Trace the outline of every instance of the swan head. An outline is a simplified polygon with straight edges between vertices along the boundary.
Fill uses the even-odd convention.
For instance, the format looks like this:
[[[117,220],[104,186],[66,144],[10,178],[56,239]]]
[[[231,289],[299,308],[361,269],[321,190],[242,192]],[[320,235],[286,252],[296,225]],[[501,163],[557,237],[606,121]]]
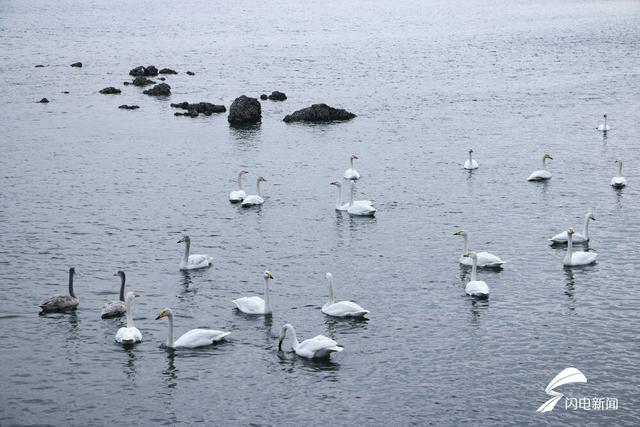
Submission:
[[[553,157],[548,154],[544,154],[543,159],[544,160],[553,160]]]
[[[172,317],[173,315],[173,313],[171,309],[169,308],[164,308],[164,309],[160,311],[159,315],[157,316],[155,320],[158,320],[165,317]]]
[[[359,159],[359,157],[357,155],[353,154],[352,153],[351,158],[352,160]]]
[[[270,280],[275,279],[270,271],[266,271],[263,273],[263,277],[268,280]]]
[[[587,215],[587,218],[591,220],[596,221],[596,215],[591,212],[590,211]]]
[[[569,229],[567,231],[568,234],[571,235],[575,234],[575,230],[573,228],[569,227]]]
[[[125,276],[125,272],[120,270],[113,274],[115,275],[112,276],[119,276],[120,278],[124,278]]]
[[[467,253],[463,254],[464,257],[468,257],[473,259],[477,259],[477,257],[476,253],[472,252],[465,252]]]
[[[250,173],[246,170],[241,170],[239,173],[239,175],[244,175]]]
[[[131,291],[127,293],[125,298],[127,302],[133,302],[134,299],[139,297],[141,296],[137,293]]]
[[[181,236],[183,237],[176,243],[181,243],[186,242],[184,243],[190,242],[190,236],[186,235]]]
[[[329,272],[327,272],[325,276],[326,280],[330,280],[329,281],[333,280],[333,275]]]
[[[466,232],[463,230],[459,230],[454,233],[455,236],[466,236]]]
[[[267,181],[264,177],[260,176],[257,178],[257,182],[267,182]]]
[[[469,148],[468,152],[471,153],[475,152],[474,151],[473,148]]]
[[[621,159],[616,159],[614,163],[617,164],[622,162]]]
[[[286,336],[287,329],[293,329],[292,325],[288,323],[282,326],[280,333],[278,337],[278,351],[282,351],[282,343],[284,340]]]
[[[607,114],[606,113],[602,116],[606,119],[607,118]]]
[[[69,274],[71,275],[75,275],[76,273],[75,267],[71,267],[70,269],[69,267]]]
[[[329,184],[332,185],[333,185],[339,188],[343,185],[338,181],[334,181]]]

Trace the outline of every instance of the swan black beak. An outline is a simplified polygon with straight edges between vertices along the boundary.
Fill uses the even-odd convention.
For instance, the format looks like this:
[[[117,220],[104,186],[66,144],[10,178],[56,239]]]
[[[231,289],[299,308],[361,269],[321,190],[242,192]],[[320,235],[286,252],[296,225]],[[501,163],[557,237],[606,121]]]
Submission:
[[[161,316],[159,315],[154,319],[157,320],[161,319]]]

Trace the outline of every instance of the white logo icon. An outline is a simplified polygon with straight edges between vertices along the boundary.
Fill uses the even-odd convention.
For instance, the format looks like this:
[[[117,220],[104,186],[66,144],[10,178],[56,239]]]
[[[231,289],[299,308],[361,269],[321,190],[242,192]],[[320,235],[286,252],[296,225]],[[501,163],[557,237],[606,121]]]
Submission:
[[[545,392],[552,397],[539,407],[536,412],[541,413],[552,411],[558,402],[564,395],[554,390],[555,388],[566,384],[575,383],[586,383],[587,379],[582,372],[575,368],[570,367],[563,370],[549,383],[545,389]]]

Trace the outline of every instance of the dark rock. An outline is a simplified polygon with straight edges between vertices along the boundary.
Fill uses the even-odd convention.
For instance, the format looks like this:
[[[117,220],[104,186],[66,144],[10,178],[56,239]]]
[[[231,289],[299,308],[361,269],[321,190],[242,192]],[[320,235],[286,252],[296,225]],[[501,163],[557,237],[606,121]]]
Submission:
[[[40,64],[36,65],[35,64],[35,68],[39,68],[46,67],[44,65]]]
[[[286,116],[282,121],[289,122],[296,122],[300,121],[317,123],[321,122],[342,121],[353,119],[356,115],[343,109],[338,109],[330,107],[325,104],[315,104],[310,107],[305,108],[297,111],[292,114]]]
[[[121,90],[114,87],[106,87],[99,91],[102,94],[120,94],[121,92]]]
[[[228,122],[232,125],[239,125],[255,123],[259,122],[261,119],[261,104],[256,98],[252,98],[242,95],[234,100],[229,109]]]
[[[226,112],[226,107],[223,105],[216,105],[211,103],[205,102],[190,104],[187,102],[182,102],[175,104],[171,103],[171,107],[184,109],[189,111],[186,113],[177,113],[174,115],[181,115],[195,117],[199,114],[203,114],[209,116],[215,113],[221,113]]]
[[[191,71],[187,71],[186,74],[190,76],[196,75],[195,74],[195,73]]]
[[[154,84],[155,84],[155,81],[148,79],[144,76],[137,76],[133,81],[132,83],[134,86],[143,87],[147,85]]]
[[[137,105],[129,105],[123,104],[118,107],[119,109],[132,110],[138,109],[140,107]]]
[[[158,70],[155,66],[151,65],[150,65],[145,68],[145,76],[157,76],[158,74]]]
[[[178,74],[175,70],[168,68],[164,68],[159,71],[159,74]]]
[[[127,86],[133,84],[130,82],[127,81],[123,82],[123,85]]]
[[[80,68],[84,65],[80,62],[76,62],[72,64],[69,66],[74,67]]]
[[[159,80],[164,81],[167,79],[164,77],[160,77]]]
[[[141,76],[145,76],[149,77],[152,76],[156,76],[158,75],[158,71],[156,67],[152,65],[146,67],[142,66],[139,66],[131,70],[130,69],[129,75],[136,77]]]
[[[268,97],[269,100],[276,101],[283,101],[287,99],[286,93],[285,95],[284,93],[277,91],[273,91]]]
[[[167,96],[171,94],[169,85],[165,83],[161,83],[159,84],[154,86],[153,88],[143,91],[143,93],[152,96]]]
[[[37,102],[41,103],[49,103],[49,100],[47,98],[43,98],[39,101]]]
[[[266,100],[268,99],[268,95],[264,94],[261,94],[260,97],[261,100]]]
[[[145,67],[141,66],[139,66],[135,68],[130,70],[129,75],[136,77],[139,76],[145,76],[146,72]]]
[[[69,94],[69,91],[64,91],[61,93],[65,94]]]

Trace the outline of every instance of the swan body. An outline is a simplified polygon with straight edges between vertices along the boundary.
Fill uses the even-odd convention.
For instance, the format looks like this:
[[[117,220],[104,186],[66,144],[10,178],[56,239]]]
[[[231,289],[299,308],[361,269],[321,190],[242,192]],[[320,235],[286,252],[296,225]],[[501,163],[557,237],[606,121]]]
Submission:
[[[615,162],[619,164],[618,175],[618,176],[613,177],[610,182],[610,185],[615,188],[622,188],[626,186],[626,180],[622,175],[622,161],[620,160],[615,160],[617,161]]]
[[[604,123],[599,125],[597,128],[598,131],[605,132],[606,132],[612,129],[610,127],[607,123],[607,114],[602,115],[604,119]]]
[[[168,339],[165,345],[170,348],[194,348],[207,346],[220,341],[231,333],[217,330],[207,329],[192,329],[187,332],[174,341],[173,330],[173,320],[174,316],[172,310],[168,308],[164,308],[156,318],[156,320],[167,317],[169,321],[169,326]]]
[[[339,346],[336,341],[322,335],[318,335],[313,338],[298,342],[297,336],[295,330],[291,324],[285,324],[282,328],[278,340],[278,350],[282,352],[282,343],[286,337],[287,331],[291,333],[293,342],[292,347],[295,353],[299,356],[310,359],[319,358],[329,358],[331,353],[343,351],[343,347]]]
[[[478,168],[479,166],[477,161],[472,158],[473,149],[470,148],[468,151],[469,158],[466,160],[463,167],[467,170],[473,170]]]
[[[43,300],[39,305],[42,313],[61,312],[71,311],[76,309],[79,303],[79,299],[75,295],[73,287],[73,280],[75,273],[75,268],[71,267],[69,270],[69,278],[68,285],[69,295],[57,295]]]
[[[133,319],[133,300],[140,296],[136,293],[132,292],[128,292],[125,297],[126,309],[126,316],[127,320],[126,327],[121,327],[117,332],[115,338],[116,342],[124,344],[134,344],[142,341],[142,333],[135,327]]]
[[[335,209],[338,211],[346,211],[349,207],[349,203],[343,203],[342,198],[343,194],[342,190],[343,188],[342,184],[338,181],[334,181],[329,184],[336,186],[338,196],[336,201],[336,205]],[[373,202],[369,200],[360,200],[356,201],[354,200],[353,204],[359,204],[363,205],[372,206]]]
[[[321,310],[324,314],[335,317],[351,317],[362,318],[370,312],[352,301],[342,301],[336,302],[334,297],[333,284],[333,277],[331,273],[326,273],[326,278],[329,284],[329,298],[327,303],[323,305]]]
[[[124,271],[119,271],[113,276],[120,276],[121,280],[120,293],[119,300],[115,301],[110,301],[105,304],[102,309],[101,316],[102,319],[110,318],[119,317],[126,314],[126,307],[124,295],[125,283],[126,277]]]
[[[206,268],[211,267],[213,258],[208,255],[190,254],[190,238],[188,235],[184,235],[177,243],[185,243],[185,251],[182,259],[180,265],[180,270],[184,271],[191,270]]]
[[[505,262],[495,255],[484,251],[475,253],[477,267],[484,268],[500,268]],[[468,251],[468,237],[467,233],[463,230],[459,230],[453,235],[463,236],[464,240],[464,245],[463,252],[459,260],[460,264],[467,266],[473,266],[473,260],[469,257],[464,256]]]
[[[567,232],[568,238],[568,242],[567,253],[564,258],[563,265],[569,267],[576,266],[580,266],[592,264],[596,262],[597,253],[591,252],[577,251],[573,251],[572,242],[572,237],[575,232],[572,228],[569,228]]]
[[[351,191],[350,202],[347,209],[348,214],[352,216],[369,216],[371,217],[375,215],[376,209],[371,205],[360,203],[356,203],[355,198],[355,185],[354,181],[351,181]]]
[[[243,175],[247,174],[248,171],[243,170],[238,173],[237,181],[238,189],[230,192],[229,197],[229,201],[232,203],[239,203],[243,201],[246,197],[246,193],[243,187],[242,179]]]
[[[543,169],[535,171],[528,177],[528,181],[543,181],[551,179],[553,175],[549,171],[547,165],[547,160],[554,160],[549,154],[545,154],[542,161]]]
[[[265,290],[264,299],[257,296],[247,297],[243,297],[232,301],[238,310],[244,313],[257,315],[270,314],[272,313],[272,308],[270,303],[269,286],[269,280],[273,279],[272,273],[269,271],[265,271],[263,275],[265,283]]]
[[[354,160],[359,158],[354,154],[353,154],[350,159],[350,168],[346,170],[344,174],[344,178],[347,180],[356,180],[360,179],[360,175],[358,171],[354,168]]]
[[[470,296],[478,298],[488,298],[489,294],[489,288],[487,284],[483,281],[477,280],[476,274],[477,268],[477,254],[472,252],[464,253],[464,257],[470,258],[472,261],[472,265],[471,280],[467,284],[465,288],[465,293]]]
[[[266,182],[266,179],[260,176],[256,182],[256,195],[250,195],[244,198],[241,203],[242,207],[258,206],[263,204],[264,200],[261,194],[260,186],[261,182]]]
[[[588,211],[585,216],[582,234],[578,233],[574,233],[572,237],[572,243],[585,243],[589,241],[589,221],[591,220],[596,221],[595,215]],[[564,231],[554,236],[550,239],[550,244],[558,244],[567,243],[568,239],[568,232]]]

